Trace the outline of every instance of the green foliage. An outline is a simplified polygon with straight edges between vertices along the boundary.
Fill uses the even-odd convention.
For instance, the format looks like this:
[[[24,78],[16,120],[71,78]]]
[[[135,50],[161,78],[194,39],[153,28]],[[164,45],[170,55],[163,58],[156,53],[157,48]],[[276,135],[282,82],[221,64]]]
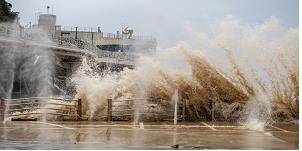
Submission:
[[[12,5],[4,0],[0,0],[0,22],[5,22],[12,21],[18,16],[18,12],[15,12],[11,11],[11,9]]]

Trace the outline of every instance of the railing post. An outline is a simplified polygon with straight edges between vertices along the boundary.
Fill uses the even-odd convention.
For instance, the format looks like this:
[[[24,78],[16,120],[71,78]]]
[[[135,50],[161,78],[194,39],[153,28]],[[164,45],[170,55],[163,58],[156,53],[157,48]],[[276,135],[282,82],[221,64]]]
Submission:
[[[185,118],[186,104],[186,100],[184,99],[182,99],[182,114],[183,116],[182,121],[185,122]]]
[[[78,27],[75,27],[76,31],[75,29],[75,39],[77,42],[78,36],[77,38]]]
[[[91,44],[93,45],[94,34],[92,30],[91,34],[92,33],[91,37],[92,35],[91,39],[92,38]]]
[[[212,122],[216,121],[215,120],[215,108],[214,101],[212,101],[212,110],[211,110],[212,112],[211,116],[212,114]]]
[[[77,106],[77,119],[78,121],[82,119],[82,100],[80,99],[78,99]]]
[[[5,107],[6,109],[5,104],[5,100],[1,98],[0,99],[0,121],[4,121],[5,111]]]
[[[107,119],[108,123],[110,121],[112,121],[112,99],[108,99],[108,103],[107,112]]]

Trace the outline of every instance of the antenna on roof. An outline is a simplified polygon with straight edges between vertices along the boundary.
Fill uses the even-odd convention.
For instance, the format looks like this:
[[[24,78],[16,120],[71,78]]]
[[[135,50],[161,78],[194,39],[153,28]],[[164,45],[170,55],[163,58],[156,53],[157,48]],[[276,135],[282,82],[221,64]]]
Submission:
[[[47,6],[47,14],[49,14],[49,10],[50,6]]]

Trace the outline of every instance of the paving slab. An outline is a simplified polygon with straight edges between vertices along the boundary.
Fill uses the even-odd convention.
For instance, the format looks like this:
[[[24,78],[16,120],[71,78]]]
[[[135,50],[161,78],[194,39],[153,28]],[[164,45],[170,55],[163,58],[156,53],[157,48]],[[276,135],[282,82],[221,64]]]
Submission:
[[[255,131],[244,128],[240,125],[232,123],[215,122],[211,123],[204,122],[192,123],[180,123],[175,127],[172,122],[150,122],[137,124],[130,122],[92,122],[88,121],[74,122],[59,122],[19,121],[10,121],[12,122],[0,123],[0,149],[174,149],[178,147],[178,149],[298,149],[298,124],[275,124],[275,128],[268,129],[267,131]],[[284,128],[286,131],[279,130]]]

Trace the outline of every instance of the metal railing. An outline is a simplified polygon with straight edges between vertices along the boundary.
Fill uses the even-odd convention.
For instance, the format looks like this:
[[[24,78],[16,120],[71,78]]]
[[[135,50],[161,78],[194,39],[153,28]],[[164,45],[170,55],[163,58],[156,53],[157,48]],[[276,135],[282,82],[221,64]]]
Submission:
[[[107,121],[112,121],[115,119],[125,118],[129,118],[133,119],[135,115],[142,116],[140,115],[147,116],[160,117],[157,119],[165,119],[163,118],[169,119],[173,119],[174,117],[174,110],[166,110],[163,112],[154,111],[151,109],[145,109],[144,111],[140,111],[136,112],[135,110],[135,106],[146,107],[156,107],[160,104],[146,101],[145,99],[135,98],[131,99],[127,99],[119,100],[108,99],[107,102]],[[182,105],[179,106],[178,112],[177,117],[178,115],[178,119],[182,119],[182,121],[185,121],[186,105],[186,101],[182,99]],[[140,102],[140,100],[145,100],[145,102]]]
[[[59,117],[68,117],[71,119],[76,120],[80,120],[82,116],[82,104],[81,99],[63,99],[59,98],[43,97],[33,97],[29,98],[7,99],[0,99],[0,121],[3,121],[6,116],[6,118],[13,117],[21,117],[19,118],[37,115],[40,117],[44,115],[51,115]]]
[[[137,56],[136,55],[132,53],[118,52],[114,52],[101,50],[94,45],[81,39],[77,39],[69,37],[64,37],[53,34],[54,35],[49,35],[49,37],[51,41],[51,43],[47,42],[45,43],[50,45],[51,46],[61,47],[75,49],[79,49],[84,51],[88,51],[92,53],[99,58],[106,58],[104,57],[116,59],[117,63],[121,61],[129,61],[134,62],[134,60]],[[31,29],[21,29],[17,30],[16,31],[17,27],[10,25],[8,25],[0,24],[0,37],[3,37],[7,39],[17,39],[23,41],[29,41],[41,43],[40,39],[34,36],[37,36],[29,31],[31,31]]]
[[[82,103],[81,99],[64,99],[60,98],[40,97],[33,97],[31,98],[5,99],[0,99],[0,121],[2,121],[6,118],[14,118],[37,117],[41,118],[50,115],[58,119],[62,120],[66,117],[70,120],[76,120],[78,121],[83,119],[82,110]],[[174,110],[170,107],[171,111],[166,109],[162,111],[153,110],[152,108],[158,107],[159,103],[149,102],[144,99],[135,98],[133,99],[116,100],[108,99],[107,102],[107,115],[102,117],[108,121],[112,121],[118,119],[133,119],[137,116],[146,116],[153,117],[159,120],[168,119],[173,119],[174,115]],[[185,121],[186,106],[186,101],[183,101],[183,105],[178,107],[177,120],[182,119],[182,121]],[[150,109],[146,109],[138,111],[135,109],[137,106],[142,107],[152,107]]]
[[[107,38],[122,39],[127,39],[127,37],[126,35],[122,35],[121,32],[117,33],[113,33],[107,32],[99,31],[97,27],[81,27],[63,26],[56,26],[59,27],[55,30],[59,31],[74,32],[76,31],[76,28],[78,32],[92,32],[97,33],[101,35],[101,37]],[[135,34],[137,35],[133,35],[131,39],[138,40],[156,41],[156,39],[152,36],[139,35]]]
[[[98,57],[102,57],[115,58],[122,61],[123,60],[130,60],[134,61],[137,56],[138,55],[133,54],[133,53],[117,52],[104,51],[100,50],[102,51],[97,51],[97,53]]]
[[[51,40],[52,38],[53,45],[60,47],[62,47],[76,49],[86,50],[91,52],[96,55],[98,50],[99,50],[96,46],[92,45],[91,44],[80,39],[77,39],[69,37],[64,37],[53,35],[51,35]]]

